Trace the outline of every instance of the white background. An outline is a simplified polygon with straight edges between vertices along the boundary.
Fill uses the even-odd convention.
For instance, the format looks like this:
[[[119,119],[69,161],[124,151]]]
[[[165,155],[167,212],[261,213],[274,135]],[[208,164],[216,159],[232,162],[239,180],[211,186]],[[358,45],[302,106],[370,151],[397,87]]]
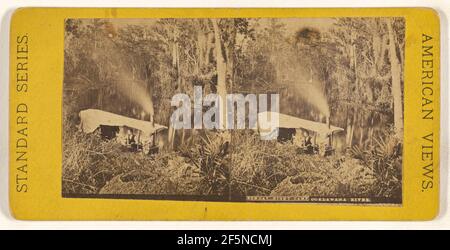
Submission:
[[[1,0],[0,5],[1,24],[0,29],[0,165],[0,229],[137,229],[251,229],[403,229],[450,229],[450,219],[448,195],[449,186],[448,177],[449,134],[448,130],[449,126],[448,111],[449,104],[448,99],[449,95],[448,80],[449,65],[448,61],[449,55],[448,45],[449,41],[449,31],[448,18],[450,14],[450,0],[390,0],[354,1],[348,0],[344,1],[328,0],[285,0],[281,1],[273,0],[260,0],[256,1],[246,0],[222,0],[218,1],[206,0],[163,0],[159,1],[137,0],[120,1],[116,0],[103,1],[87,0]],[[19,7],[32,7],[54,7],[432,7],[439,12],[441,19],[441,144],[440,150],[441,154],[440,168],[441,172],[441,200],[440,215],[435,220],[427,222],[162,222],[158,221],[150,222],[38,222],[16,221],[9,216],[8,191],[8,113],[9,45],[9,34],[10,18],[13,10]]]

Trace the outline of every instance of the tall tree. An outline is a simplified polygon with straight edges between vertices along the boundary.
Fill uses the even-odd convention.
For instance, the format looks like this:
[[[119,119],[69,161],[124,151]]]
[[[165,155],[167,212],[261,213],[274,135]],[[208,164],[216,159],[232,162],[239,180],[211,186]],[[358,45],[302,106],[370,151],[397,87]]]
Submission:
[[[217,19],[210,19],[213,26],[214,35],[215,43],[215,50],[217,77],[217,93],[220,97],[222,101],[220,108],[220,121],[219,125],[221,129],[224,129],[226,124],[226,106],[225,104],[227,92],[226,85],[226,72],[227,68],[225,59],[223,53],[222,46],[221,31],[218,25]]]
[[[391,86],[394,105],[394,124],[397,136],[401,137],[403,133],[403,111],[402,99],[401,76],[401,68],[399,60],[397,56],[396,41],[393,29],[392,20],[388,18],[386,21],[389,39],[389,57],[391,70],[392,88]]]

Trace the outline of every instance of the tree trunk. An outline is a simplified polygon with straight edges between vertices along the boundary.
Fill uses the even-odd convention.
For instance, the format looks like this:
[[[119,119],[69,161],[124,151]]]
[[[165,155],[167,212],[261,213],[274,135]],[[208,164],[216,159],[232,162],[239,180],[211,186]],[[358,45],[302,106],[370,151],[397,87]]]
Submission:
[[[200,72],[199,68],[203,67],[204,63],[203,64],[204,53],[204,49],[205,39],[204,35],[200,32],[199,33],[197,36],[197,55],[198,61],[195,68],[196,72],[194,73],[199,74]]]
[[[177,73],[177,77],[176,81],[177,87],[176,89],[178,89],[180,85],[180,73],[179,64],[178,47],[177,38],[175,30],[173,31],[172,52],[172,67],[174,67]],[[175,134],[175,130],[171,122],[169,122],[168,135],[168,143],[169,149],[173,149],[174,143]]]
[[[226,69],[229,82],[229,85],[230,91],[233,91],[234,75],[234,60],[233,56],[234,44],[231,44],[227,47],[226,52],[227,57],[226,64]]]
[[[391,20],[387,20],[387,25],[389,40],[389,57],[391,68],[392,88],[392,93],[394,105],[394,124],[397,137],[401,138],[403,133],[403,122],[402,101],[401,78],[401,69],[399,61],[397,57],[395,37],[393,31]]]
[[[350,138],[351,138],[352,129],[353,117],[353,113],[351,109],[352,108],[347,108],[347,119],[346,136],[346,146],[350,148],[352,147],[352,143]]]
[[[369,144],[371,148],[373,144],[373,140],[374,124],[374,113],[371,114],[371,115],[369,127],[368,136],[368,146]]]
[[[208,65],[210,60],[210,54],[212,41],[211,41],[213,37],[212,37],[210,33],[209,32],[205,34],[205,45],[206,49],[204,53],[203,63],[204,65]]]
[[[202,19],[198,19],[196,22],[196,23],[198,26],[199,27],[197,33],[197,62],[195,70],[197,71],[196,74],[198,74],[200,73],[199,69],[204,66],[204,57],[206,46],[206,38],[207,40],[206,34],[203,30],[202,28],[202,24],[203,20]]]
[[[232,23],[231,30],[229,30],[229,36],[226,48],[225,47],[226,57],[226,61],[227,79],[229,84],[228,86],[230,91],[233,91],[234,75],[234,54],[235,46],[236,42],[237,30],[235,27],[235,21],[233,18],[231,21]]]
[[[226,87],[226,63],[223,55],[221,37],[221,32],[218,26],[216,18],[211,20],[213,26],[215,42],[215,52],[217,67],[217,93],[221,98],[222,102],[219,107],[220,111],[220,120],[219,125],[220,129],[225,129],[226,121],[226,104],[225,106],[227,92]]]
[[[359,146],[362,147],[364,143],[364,128],[361,124],[360,131]]]
[[[355,122],[356,118],[354,113],[352,123],[350,131],[349,138],[350,147],[352,147],[353,139],[354,132],[355,126]]]

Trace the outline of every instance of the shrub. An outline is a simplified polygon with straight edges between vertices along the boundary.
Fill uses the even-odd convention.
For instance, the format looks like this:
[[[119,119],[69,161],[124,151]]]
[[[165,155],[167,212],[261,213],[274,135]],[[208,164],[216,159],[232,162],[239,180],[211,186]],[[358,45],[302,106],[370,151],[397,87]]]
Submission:
[[[352,148],[351,153],[354,158],[359,159],[361,163],[372,170],[375,176],[376,180],[375,184],[373,186],[373,195],[377,197],[396,198],[401,198],[402,170],[402,145],[399,139],[394,136],[392,136],[388,133],[384,133],[373,139],[373,145],[368,145],[363,148],[356,146]]]

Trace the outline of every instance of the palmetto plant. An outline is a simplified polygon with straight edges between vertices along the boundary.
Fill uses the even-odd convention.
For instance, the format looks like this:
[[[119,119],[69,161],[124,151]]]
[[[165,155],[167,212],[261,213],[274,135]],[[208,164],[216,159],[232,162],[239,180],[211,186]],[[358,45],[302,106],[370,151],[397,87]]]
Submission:
[[[199,137],[198,142],[182,146],[180,150],[184,156],[188,158],[190,162],[194,165],[200,173],[202,180],[199,188],[201,192],[206,195],[227,195],[229,191],[229,180],[230,176],[229,165],[229,157],[228,153],[229,149],[229,141],[226,135],[222,134],[217,134],[213,136],[206,135]]]
[[[351,154],[357,159],[361,160],[362,163],[371,169],[377,180],[376,184],[373,191],[374,195],[381,197],[393,197],[400,194],[401,184],[401,175],[402,177],[401,164],[402,155],[401,153],[402,145],[396,137],[390,136],[388,134],[384,134],[373,139],[374,143],[363,148],[355,146],[351,149]]]

